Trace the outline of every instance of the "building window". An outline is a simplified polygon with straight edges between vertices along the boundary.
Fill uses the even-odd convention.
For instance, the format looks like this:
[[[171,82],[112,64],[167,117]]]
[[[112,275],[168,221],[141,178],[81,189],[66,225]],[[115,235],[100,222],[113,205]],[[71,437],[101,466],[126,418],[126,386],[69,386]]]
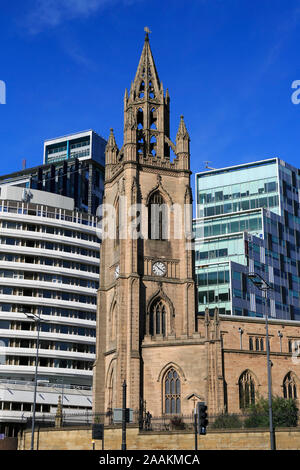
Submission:
[[[244,409],[249,407],[250,405],[255,403],[255,383],[253,378],[250,372],[248,370],[244,372],[243,372],[239,380],[239,401],[240,409]]]
[[[115,302],[112,309],[111,314],[111,341],[114,341],[116,338],[116,331],[117,313],[117,303]]]
[[[143,109],[141,108],[139,108],[137,114],[137,119],[138,129],[143,129],[144,122],[143,115]]]
[[[166,414],[179,414],[181,411],[181,384],[179,376],[175,369],[171,368],[165,376],[164,385],[164,408]]]
[[[291,353],[297,354],[298,356],[299,352],[300,342],[299,340],[295,340],[293,339],[288,341],[288,351]]]
[[[162,240],[166,240],[167,238],[168,229],[167,210],[167,206],[161,194],[157,190],[151,197],[149,202],[148,211],[148,232],[149,239]]]
[[[165,336],[166,334],[166,308],[165,304],[162,300],[158,300],[152,304],[150,312],[150,322],[149,329],[150,335],[161,335]]]
[[[264,338],[262,337],[249,337],[249,350],[254,350],[254,348],[257,351],[264,351]],[[254,347],[255,345],[255,348]]]
[[[283,392],[284,398],[289,399],[297,399],[297,388],[295,379],[294,375],[290,372],[285,376],[283,383]]]
[[[119,198],[116,203],[114,208],[115,210],[115,238],[114,242],[115,246],[118,245],[119,245],[120,239],[120,213],[119,202]]]

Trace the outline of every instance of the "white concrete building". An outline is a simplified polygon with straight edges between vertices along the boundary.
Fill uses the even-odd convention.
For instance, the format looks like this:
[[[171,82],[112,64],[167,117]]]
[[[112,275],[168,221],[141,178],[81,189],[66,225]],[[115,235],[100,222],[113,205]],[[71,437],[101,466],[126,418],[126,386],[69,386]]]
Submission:
[[[37,333],[36,323],[26,316],[31,313],[41,317],[38,378],[43,381],[43,399],[37,394],[37,413],[52,413],[64,387],[63,410],[91,410],[92,367],[95,356],[96,312],[96,294],[98,286],[100,241],[96,234],[96,216],[74,211],[74,199],[42,191],[4,185],[0,187],[0,399],[0,435],[9,422],[16,423],[30,412],[33,398]]]

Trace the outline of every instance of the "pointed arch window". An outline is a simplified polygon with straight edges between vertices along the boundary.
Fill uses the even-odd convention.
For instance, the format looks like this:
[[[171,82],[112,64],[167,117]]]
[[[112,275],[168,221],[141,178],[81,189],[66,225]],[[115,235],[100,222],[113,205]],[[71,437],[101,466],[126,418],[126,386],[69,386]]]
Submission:
[[[141,108],[139,108],[137,112],[137,119],[138,129],[143,129],[144,125],[143,113],[143,109]]]
[[[239,383],[239,401],[240,409],[244,409],[249,407],[250,405],[255,403],[255,383],[251,373],[247,370],[240,376]]]
[[[115,380],[115,369],[113,368],[110,373],[108,387],[108,407],[106,411],[107,415],[109,419],[109,424],[113,423],[112,422],[112,415],[114,402],[115,386],[114,388]]]
[[[156,152],[157,148],[157,142],[156,137],[152,135],[150,141],[150,152],[154,158],[157,154]]]
[[[164,378],[164,410],[166,414],[177,414],[181,413],[181,381],[179,375],[175,369],[171,368],[166,374]]]
[[[150,128],[156,130],[157,128],[157,110],[154,108],[153,107],[150,111]]]
[[[145,145],[144,136],[141,130],[139,131],[138,140],[138,154],[141,156],[143,156],[145,152]]]
[[[111,313],[111,319],[110,317],[111,323],[111,338],[110,336],[111,341],[114,341],[116,338],[116,332],[117,314],[117,303],[115,302],[112,308]]]
[[[165,336],[166,334],[166,322],[167,312],[165,303],[160,299],[159,299],[153,303],[150,310],[149,328],[149,332],[151,336],[160,335]]]
[[[290,372],[285,376],[283,383],[283,392],[284,398],[289,399],[297,399],[297,387],[294,375]]]
[[[115,245],[119,245],[120,239],[120,216],[119,203],[119,199],[118,199],[115,204]]]
[[[156,191],[151,197],[149,201],[148,210],[148,235],[149,239],[162,240],[166,240],[168,232],[168,217],[167,206],[162,196],[159,191]]]
[[[156,122],[157,124],[157,110],[154,108],[152,108],[150,112],[150,128],[153,129],[157,129]]]
[[[155,98],[155,94],[153,85],[151,79],[149,82],[149,97],[150,99],[154,99]]]
[[[140,86],[139,93],[139,98],[144,98],[145,87],[145,83],[146,82],[142,81]]]

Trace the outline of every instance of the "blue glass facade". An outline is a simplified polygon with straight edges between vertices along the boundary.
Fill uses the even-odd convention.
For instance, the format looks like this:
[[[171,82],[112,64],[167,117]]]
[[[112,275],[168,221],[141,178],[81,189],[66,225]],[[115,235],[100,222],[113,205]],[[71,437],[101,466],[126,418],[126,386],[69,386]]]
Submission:
[[[196,209],[197,217],[194,221],[196,255],[196,276],[198,288],[199,313],[204,313],[206,307],[212,310],[218,306],[220,314],[263,317],[265,307],[273,318],[300,320],[299,292],[300,288],[300,230],[299,203],[300,171],[279,159],[275,158],[254,163],[198,173],[196,179],[197,204]],[[258,273],[274,288],[269,292],[266,308],[259,289],[255,288],[246,275],[250,272]]]

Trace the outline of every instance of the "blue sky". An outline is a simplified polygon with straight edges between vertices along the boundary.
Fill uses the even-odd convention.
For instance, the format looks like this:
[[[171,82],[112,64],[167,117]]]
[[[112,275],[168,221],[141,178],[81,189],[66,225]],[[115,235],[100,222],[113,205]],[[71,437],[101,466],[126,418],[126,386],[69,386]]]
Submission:
[[[129,88],[136,71],[144,40],[144,25],[151,28],[150,43],[160,78],[169,90],[171,98],[171,136],[174,141],[180,117],[183,113],[191,139],[192,167],[193,172],[204,169],[204,161],[208,160],[215,168],[277,156],[299,167],[300,106],[292,103],[292,81],[300,79],[300,2],[295,0],[190,0],[186,2],[170,0],[33,0],[7,2],[2,1],[0,19],[1,58],[0,67],[0,80],[5,81],[7,89],[7,104],[0,105],[1,175],[21,169],[23,159],[27,159],[27,168],[42,163],[43,139],[92,128],[107,139],[110,127],[114,128],[118,143],[121,147],[123,124],[123,99],[125,87]]]

